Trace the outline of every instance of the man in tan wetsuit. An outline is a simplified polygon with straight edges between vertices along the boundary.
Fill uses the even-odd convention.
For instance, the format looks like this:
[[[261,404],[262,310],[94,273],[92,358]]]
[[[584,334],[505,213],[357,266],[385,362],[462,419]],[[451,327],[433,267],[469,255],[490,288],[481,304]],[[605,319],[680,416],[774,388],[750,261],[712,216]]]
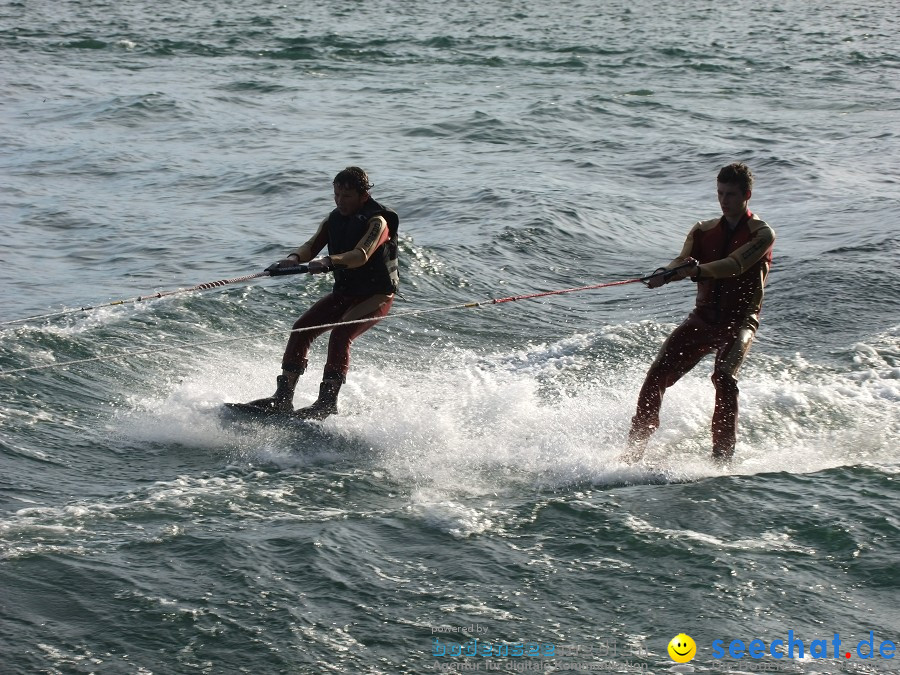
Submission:
[[[726,462],[733,456],[736,439],[738,408],[737,374],[758,327],[766,279],[770,268],[775,237],[772,228],[748,210],[753,180],[751,170],[743,163],[734,163],[721,169],[717,178],[717,193],[723,216],[696,223],[689,233],[679,256],[665,267],[656,270],[647,284],[652,289],[669,282],[688,278],[697,283],[696,306],[684,322],[668,337],[647,374],[639,396],[629,435],[629,449],[623,458],[635,462],[643,453],[649,438],[659,425],[659,413],[664,392],[695,366],[704,355],[716,353],[712,380],[716,389],[715,408],[712,421],[712,454],[715,461]]]

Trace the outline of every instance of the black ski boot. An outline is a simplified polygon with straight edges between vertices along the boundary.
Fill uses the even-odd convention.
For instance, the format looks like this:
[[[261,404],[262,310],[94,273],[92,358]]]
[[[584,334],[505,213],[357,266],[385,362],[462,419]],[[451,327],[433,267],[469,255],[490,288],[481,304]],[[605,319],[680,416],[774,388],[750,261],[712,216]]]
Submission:
[[[292,414],[302,419],[322,420],[332,415],[337,414],[337,400],[340,389],[343,383],[342,379],[324,379],[320,385],[320,389],[318,398],[311,406],[295,410]]]
[[[273,396],[252,401],[243,405],[252,408],[259,409],[260,413],[266,415],[272,415],[290,413],[293,411],[293,407],[292,402],[294,394],[294,387],[290,384],[287,376],[283,375],[277,377],[277,389]]]

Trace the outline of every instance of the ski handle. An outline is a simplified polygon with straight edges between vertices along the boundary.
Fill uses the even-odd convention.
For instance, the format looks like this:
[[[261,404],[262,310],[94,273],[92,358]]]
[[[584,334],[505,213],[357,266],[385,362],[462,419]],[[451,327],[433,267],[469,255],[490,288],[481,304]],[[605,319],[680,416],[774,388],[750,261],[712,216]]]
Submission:
[[[308,273],[309,269],[307,265],[300,265],[289,267],[277,267],[278,263],[275,263],[264,270],[272,277]]]

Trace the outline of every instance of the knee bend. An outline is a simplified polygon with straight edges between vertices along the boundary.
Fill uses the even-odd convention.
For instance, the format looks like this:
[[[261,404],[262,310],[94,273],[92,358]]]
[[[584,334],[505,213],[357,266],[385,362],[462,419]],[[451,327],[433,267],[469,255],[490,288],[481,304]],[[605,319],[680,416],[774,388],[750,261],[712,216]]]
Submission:
[[[738,392],[738,387],[737,380],[732,373],[721,371],[714,371],[714,372],[711,378],[713,383],[717,390],[731,391]]]
[[[679,377],[672,372],[667,367],[655,365],[650,368],[645,379],[645,387],[649,387],[658,390],[662,392],[673,385],[678,381]]]

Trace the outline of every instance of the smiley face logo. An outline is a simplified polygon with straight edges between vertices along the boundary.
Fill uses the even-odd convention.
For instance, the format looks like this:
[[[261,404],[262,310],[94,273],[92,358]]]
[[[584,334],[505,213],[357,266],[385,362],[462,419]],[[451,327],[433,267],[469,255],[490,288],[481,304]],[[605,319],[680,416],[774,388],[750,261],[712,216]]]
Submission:
[[[696,654],[696,644],[692,638],[684,633],[681,633],[672,638],[668,645],[668,652],[673,661],[680,663],[685,663],[693,659]]]

